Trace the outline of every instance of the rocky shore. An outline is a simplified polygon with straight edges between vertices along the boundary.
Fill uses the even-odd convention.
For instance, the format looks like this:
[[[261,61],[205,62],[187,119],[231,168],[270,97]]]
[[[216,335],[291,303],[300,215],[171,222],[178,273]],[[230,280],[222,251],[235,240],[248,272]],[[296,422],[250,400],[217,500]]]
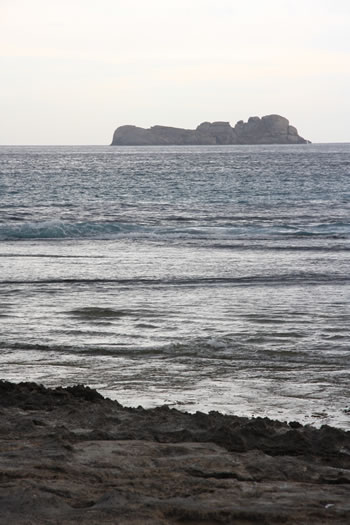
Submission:
[[[350,433],[326,426],[318,429],[293,422],[286,423],[259,418],[250,419],[211,413],[187,414],[165,406],[150,410],[125,408],[115,401],[104,399],[98,392],[82,386],[52,389],[31,383],[15,384],[0,381],[0,488],[0,524],[89,524],[148,525],[183,524],[200,525],[219,524],[350,524]]]
[[[267,115],[262,117],[250,117],[247,122],[240,121],[233,127],[227,122],[202,122],[195,130],[156,125],[147,129],[131,125],[120,126],[115,130],[112,141],[112,146],[143,145],[243,145],[266,144],[305,144],[309,141],[300,136],[296,128],[290,125],[288,119],[279,115]]]

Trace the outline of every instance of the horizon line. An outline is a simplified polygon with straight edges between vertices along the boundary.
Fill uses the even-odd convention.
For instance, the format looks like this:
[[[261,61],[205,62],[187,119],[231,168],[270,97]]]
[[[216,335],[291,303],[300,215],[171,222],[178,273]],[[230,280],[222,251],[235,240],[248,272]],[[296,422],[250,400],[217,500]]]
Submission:
[[[211,144],[207,145],[203,144],[177,144],[148,145],[115,145],[112,147],[120,148],[143,147],[216,147],[226,147],[259,146],[306,146],[322,144],[350,144],[350,139],[346,141],[335,141],[327,142],[329,141],[312,142],[305,144],[280,144],[276,143],[266,144]],[[82,147],[111,146],[111,144],[93,143],[77,144],[49,143],[45,144],[41,143],[32,143],[23,144],[25,143],[17,144],[9,143],[0,144],[0,147],[45,147]]]

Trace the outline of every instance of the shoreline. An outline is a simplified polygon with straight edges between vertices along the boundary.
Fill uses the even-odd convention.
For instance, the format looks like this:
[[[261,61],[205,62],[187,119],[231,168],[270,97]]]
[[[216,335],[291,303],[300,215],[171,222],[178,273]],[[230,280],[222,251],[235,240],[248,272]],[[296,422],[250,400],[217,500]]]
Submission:
[[[151,524],[160,525],[185,523],[198,524],[233,523],[237,524],[264,523],[287,524],[328,523],[346,524],[350,516],[350,432],[327,426],[318,429],[295,422],[286,423],[263,418],[248,418],[221,414],[217,412],[191,414],[164,406],[152,409],[127,408],[82,385],[64,388],[49,389],[35,383],[11,383],[0,380],[1,454],[0,477],[0,523],[33,524],[81,523],[92,524],[117,523],[121,525]]]

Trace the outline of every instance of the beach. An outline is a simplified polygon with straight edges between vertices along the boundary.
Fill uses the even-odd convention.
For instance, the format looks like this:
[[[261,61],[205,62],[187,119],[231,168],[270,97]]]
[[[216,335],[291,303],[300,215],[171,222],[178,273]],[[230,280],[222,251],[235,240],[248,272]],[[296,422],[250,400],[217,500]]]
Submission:
[[[122,407],[118,402],[105,399],[96,391],[79,385],[66,388],[48,389],[33,383],[15,384],[0,381],[1,448],[0,465],[0,486],[1,524],[15,523],[19,525],[84,524],[95,525],[103,523],[168,525],[183,524],[307,524],[348,524],[350,515],[350,433],[327,426],[317,429],[294,422],[280,422],[262,418],[250,419],[223,415],[217,412],[188,414],[165,406],[150,409]]]

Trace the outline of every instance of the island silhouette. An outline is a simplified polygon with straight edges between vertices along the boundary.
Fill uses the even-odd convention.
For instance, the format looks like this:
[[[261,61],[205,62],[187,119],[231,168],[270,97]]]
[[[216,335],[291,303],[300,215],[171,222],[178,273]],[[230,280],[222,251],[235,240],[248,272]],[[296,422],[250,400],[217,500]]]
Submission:
[[[233,127],[227,122],[220,121],[214,122],[202,122],[195,130],[157,125],[147,129],[133,125],[124,125],[117,128],[113,134],[112,146],[143,145],[239,145],[270,144],[305,144],[311,142],[298,135],[297,129],[289,124],[289,120],[282,116],[273,114],[260,117],[250,117],[247,122],[241,120]]]

